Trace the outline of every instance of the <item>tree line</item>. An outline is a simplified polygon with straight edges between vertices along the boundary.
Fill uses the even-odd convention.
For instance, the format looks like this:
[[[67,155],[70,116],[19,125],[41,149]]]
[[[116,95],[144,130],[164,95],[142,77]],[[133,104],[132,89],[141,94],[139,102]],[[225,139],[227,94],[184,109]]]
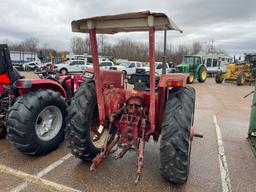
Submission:
[[[98,50],[99,54],[105,56],[109,56],[120,59],[136,60],[137,61],[147,62],[149,57],[148,54],[148,42],[135,41],[129,38],[121,38],[113,43],[109,41],[105,35],[97,35]],[[225,53],[225,50],[218,47],[214,44],[214,41],[211,41],[204,43],[196,41],[189,45],[181,44],[177,45],[173,45],[168,42],[166,48],[166,53],[167,61],[171,61],[175,63],[181,63],[184,56],[188,54],[211,53]],[[14,42],[7,40],[1,43],[7,43],[11,51],[22,51],[37,52],[42,57],[49,57],[49,55],[52,57],[63,57],[64,53],[66,54],[70,53],[67,51],[58,51],[45,44],[40,47],[40,43],[38,39],[33,37],[30,37],[21,42]],[[90,43],[88,35],[83,37],[73,36],[70,41],[70,52],[80,55],[86,53],[91,54],[90,47]],[[163,42],[158,42],[155,46],[155,53],[156,61],[162,61],[163,57]]]
[[[111,56],[115,58],[133,60],[145,62],[148,61],[149,55],[148,47],[148,43],[135,41],[128,38],[122,38],[118,39],[114,44],[108,41],[106,35],[97,35],[98,53],[101,55],[107,56]],[[202,43],[197,41],[192,43],[192,45],[183,45],[185,44],[174,45],[167,43],[166,49],[166,53],[167,61],[175,63],[181,63],[184,55],[190,54],[209,53],[226,53],[226,51],[221,48],[216,46],[213,41],[206,42]],[[82,54],[86,53],[91,54],[90,49],[90,44],[88,36],[82,37],[75,36],[71,38],[71,45],[70,43],[71,51],[75,54]],[[162,61],[163,57],[163,42],[158,42],[160,43],[156,43],[155,49],[155,53],[156,61]]]

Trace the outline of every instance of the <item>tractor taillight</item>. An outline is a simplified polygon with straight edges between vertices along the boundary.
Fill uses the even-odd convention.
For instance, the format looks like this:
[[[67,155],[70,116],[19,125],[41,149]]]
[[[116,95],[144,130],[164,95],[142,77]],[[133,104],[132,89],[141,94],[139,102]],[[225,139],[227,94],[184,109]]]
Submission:
[[[9,84],[11,83],[10,80],[9,76],[5,73],[3,74],[1,74],[0,77],[0,84],[10,85]]]
[[[15,84],[16,87],[23,87],[24,83],[23,81],[17,81]]]
[[[169,87],[182,87],[183,85],[183,81],[177,80],[170,80],[166,82],[166,86]]]

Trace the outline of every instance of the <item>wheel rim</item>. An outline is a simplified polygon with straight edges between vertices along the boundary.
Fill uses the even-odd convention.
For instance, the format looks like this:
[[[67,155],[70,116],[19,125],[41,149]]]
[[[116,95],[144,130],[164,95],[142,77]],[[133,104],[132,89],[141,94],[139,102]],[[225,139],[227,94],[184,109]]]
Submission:
[[[194,77],[195,76],[191,75],[189,77],[189,82],[192,83],[194,79]]]
[[[105,143],[106,139],[108,139],[108,132],[107,128],[101,125],[99,125],[99,115],[94,113],[94,117],[93,117],[90,129],[90,138],[92,143],[96,148],[101,149],[103,148]]]
[[[61,69],[61,73],[65,75],[67,72],[67,71],[63,69],[62,71]]]
[[[221,74],[220,77],[221,81],[225,80],[224,79],[224,74]]]
[[[92,126],[90,134],[91,138],[91,140],[93,144],[95,147],[100,149],[104,147],[105,142],[108,137],[108,133],[107,129],[103,126]]]
[[[201,74],[202,81],[203,80],[205,80],[207,76],[207,74],[206,70],[203,70]]]
[[[36,120],[36,124],[35,127],[36,133],[39,138],[44,141],[48,141],[52,139],[57,136],[62,126],[63,120],[62,112],[61,111],[58,107],[54,106],[49,106],[45,108],[44,108],[39,114]]]

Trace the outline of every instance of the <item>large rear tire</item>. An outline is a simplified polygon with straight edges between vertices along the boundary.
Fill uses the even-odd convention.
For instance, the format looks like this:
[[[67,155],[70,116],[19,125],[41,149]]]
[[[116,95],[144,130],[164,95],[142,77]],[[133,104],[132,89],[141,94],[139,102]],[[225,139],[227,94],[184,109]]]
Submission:
[[[64,139],[65,134],[64,130],[65,126],[64,120],[66,116],[66,106],[64,98],[59,93],[49,90],[40,90],[28,93],[17,98],[16,102],[11,106],[8,112],[7,117],[7,133],[9,138],[16,148],[25,154],[34,155],[41,155],[46,154],[53,150],[57,148]]]
[[[173,184],[182,184],[186,182],[189,174],[190,158],[191,143],[190,138],[190,129],[193,124],[194,119],[195,99],[195,92],[194,88],[190,87],[182,87],[180,88],[173,88],[170,95],[165,107],[164,119],[162,124],[161,135],[162,133],[160,144],[160,172],[164,179]]]
[[[71,103],[68,108],[67,126],[70,131],[69,135],[70,145],[71,151],[73,155],[81,159],[86,162],[91,162],[94,157],[99,153],[103,147],[108,135],[107,129],[103,128],[103,129],[99,127],[97,102],[95,85],[94,81],[88,81],[83,83],[75,95],[71,100]]]

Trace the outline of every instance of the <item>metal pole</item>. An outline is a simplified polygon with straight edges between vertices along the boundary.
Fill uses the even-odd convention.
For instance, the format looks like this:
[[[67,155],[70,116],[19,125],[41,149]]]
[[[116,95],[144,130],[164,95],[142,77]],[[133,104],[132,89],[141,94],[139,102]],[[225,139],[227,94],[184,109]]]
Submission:
[[[166,48],[167,34],[167,30],[164,30],[164,49],[163,52],[164,50],[163,56],[163,58],[162,67],[163,65],[162,70],[162,74],[166,74]]]
[[[92,55],[93,65],[94,75],[96,87],[96,91],[98,107],[100,124],[103,125],[105,124],[105,116],[104,101],[102,83],[100,73],[99,61],[98,56],[97,43],[96,36],[96,32],[95,28],[89,30],[90,39],[90,43]]]
[[[150,69],[150,125],[151,129],[155,130],[155,107],[156,109],[155,102],[155,28],[153,27],[149,27],[149,51]]]

